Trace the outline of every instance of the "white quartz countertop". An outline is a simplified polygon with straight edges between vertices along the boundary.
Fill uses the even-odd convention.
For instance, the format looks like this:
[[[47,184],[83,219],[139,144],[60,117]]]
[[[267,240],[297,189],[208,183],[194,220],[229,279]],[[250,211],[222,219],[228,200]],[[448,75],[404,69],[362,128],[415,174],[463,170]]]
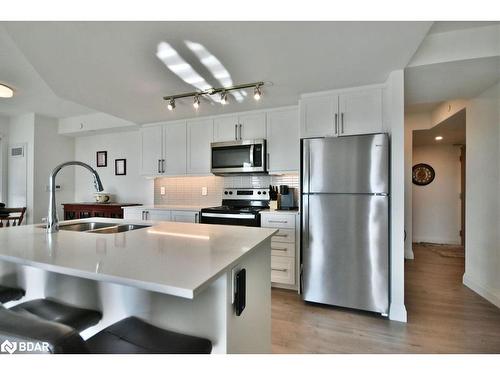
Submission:
[[[203,208],[207,207],[208,206],[186,205],[144,205],[140,206],[129,206],[123,207],[124,209],[143,210],[162,210],[183,211],[199,211]]]
[[[39,225],[30,225],[0,229],[0,260],[31,266],[54,272],[101,281],[118,283],[152,291],[193,299],[198,293],[224,272],[235,265],[239,259],[250,252],[275,233],[276,229],[173,222],[153,222],[100,218],[91,218],[72,222],[93,221],[127,224],[150,224],[151,227],[115,234],[101,234],[61,230],[57,233],[49,234]]]

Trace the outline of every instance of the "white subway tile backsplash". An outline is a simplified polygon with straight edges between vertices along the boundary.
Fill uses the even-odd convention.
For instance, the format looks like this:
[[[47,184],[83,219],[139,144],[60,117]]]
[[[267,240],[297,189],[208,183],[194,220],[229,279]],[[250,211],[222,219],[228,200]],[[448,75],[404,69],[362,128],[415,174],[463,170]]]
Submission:
[[[256,176],[240,176],[220,177],[216,176],[192,177],[168,177],[155,179],[154,186],[154,204],[178,204],[208,206],[216,206],[221,204],[222,200],[222,192],[224,188],[266,188],[270,185],[289,185],[290,187],[299,188],[299,178],[298,174],[286,174],[288,175]],[[202,196],[202,187],[207,187],[207,196]],[[165,187],[165,195],[160,194],[161,185]]]

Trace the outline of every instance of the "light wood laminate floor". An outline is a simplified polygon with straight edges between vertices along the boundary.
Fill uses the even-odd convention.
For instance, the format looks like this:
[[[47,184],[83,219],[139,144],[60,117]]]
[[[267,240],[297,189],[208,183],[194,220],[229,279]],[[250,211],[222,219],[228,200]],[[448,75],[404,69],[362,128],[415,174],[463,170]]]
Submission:
[[[500,353],[500,310],[462,284],[462,277],[464,270],[464,258],[457,253],[461,249],[452,249],[441,246],[414,245],[415,260],[405,262],[405,302],[408,314],[408,324],[390,321],[373,314],[344,309],[304,303],[295,292],[277,289],[272,290],[272,345],[274,353]]]

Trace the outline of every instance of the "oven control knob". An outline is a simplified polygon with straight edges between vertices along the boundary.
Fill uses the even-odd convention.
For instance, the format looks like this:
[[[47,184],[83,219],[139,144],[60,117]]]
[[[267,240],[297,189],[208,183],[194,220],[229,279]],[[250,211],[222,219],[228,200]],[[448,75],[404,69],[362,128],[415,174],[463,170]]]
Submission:
[[[262,194],[265,195],[267,194],[266,191],[263,191]]]
[[[223,193],[226,195],[229,193],[226,191]]]
[[[256,194],[261,195],[261,191],[257,191],[259,192]]]
[[[229,195],[232,195],[234,193],[231,191],[229,191]]]

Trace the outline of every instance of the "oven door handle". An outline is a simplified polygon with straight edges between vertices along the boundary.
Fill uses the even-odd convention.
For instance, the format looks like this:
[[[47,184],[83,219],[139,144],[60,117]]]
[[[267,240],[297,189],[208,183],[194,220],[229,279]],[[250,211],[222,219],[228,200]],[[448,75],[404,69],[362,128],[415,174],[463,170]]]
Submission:
[[[232,214],[216,213],[212,213],[202,212],[201,215],[203,217],[222,218],[227,218],[246,219],[255,219],[257,215],[253,214]]]

